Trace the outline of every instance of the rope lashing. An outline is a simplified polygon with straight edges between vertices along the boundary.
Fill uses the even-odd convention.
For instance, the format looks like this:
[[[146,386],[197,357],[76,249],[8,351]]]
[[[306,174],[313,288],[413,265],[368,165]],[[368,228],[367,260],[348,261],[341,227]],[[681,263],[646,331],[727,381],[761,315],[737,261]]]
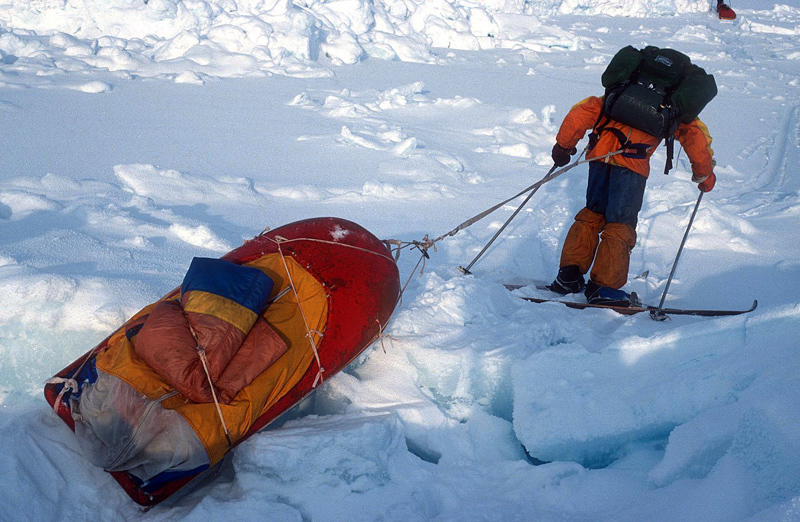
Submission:
[[[396,263],[400,250],[406,246],[412,246],[420,250],[422,254],[416,266],[429,257],[426,250],[432,247],[436,248],[434,243],[426,235],[422,241],[405,242],[398,240],[384,240],[383,242],[391,252],[391,245],[395,245],[397,249],[396,255],[392,257],[364,248],[334,241],[314,238],[297,238],[289,239],[277,235],[272,238],[266,238],[276,244],[279,253],[289,282],[288,288],[282,291],[281,296],[290,288],[294,296],[306,329],[306,336],[313,351],[318,368],[318,372],[312,385],[313,389],[323,382],[323,376],[325,369],[322,365],[315,336],[324,337],[324,333],[310,327],[306,315],[301,304],[297,290],[283,252],[282,245],[295,242],[304,241],[321,243],[353,249],[380,257]],[[377,318],[378,332],[375,339],[380,339],[384,350],[382,335],[383,327]],[[402,295],[402,289],[398,297],[398,303]]]
[[[197,350],[199,356],[204,370],[207,377],[215,406],[223,428],[226,439],[230,449],[234,448],[233,447],[232,441],[222,412],[210,374],[208,367],[208,363],[205,351],[199,344]]]
[[[393,239],[384,239],[386,240],[381,240],[384,244],[390,251],[394,251],[393,257],[395,262],[399,260],[401,248],[405,243],[405,242],[399,240]],[[394,245],[397,248],[393,248]]]
[[[54,377],[48,380],[44,383],[53,385],[64,384],[64,385],[53,404],[53,409],[57,414],[62,401],[62,400],[67,391],[75,393],[79,391],[79,387],[77,381],[73,378],[66,378]]]
[[[232,440],[223,415],[216,393],[214,384],[208,366],[208,362],[205,350],[201,345],[195,332],[187,317],[187,324],[189,327],[190,332],[195,341],[197,353],[202,365],[210,387],[212,398],[226,438],[230,450],[233,449]]]
[[[384,338],[387,338],[391,340],[396,340],[395,338],[391,337],[391,335],[383,333],[385,326],[386,325],[382,325],[378,319],[375,320],[378,325],[378,332],[375,338],[380,340],[382,350],[386,355],[387,351],[384,342]]]
[[[296,238],[288,239],[281,236],[275,236],[274,238],[266,237],[266,239],[277,244],[287,244],[297,242],[314,242],[338,246],[341,247],[353,249],[365,253],[378,256],[388,260],[393,260],[393,258],[382,253],[362,247],[334,241],[315,238]],[[397,241],[395,240],[383,240],[386,242]]]
[[[64,385],[53,404],[53,408],[56,413],[58,413],[59,407],[62,402],[63,398],[67,391],[71,391],[73,394],[79,392],[80,388],[75,378],[81,371],[97,350],[98,346],[96,346],[85,355],[83,360],[76,370],[72,372],[71,376],[67,378],[54,377],[46,381],[45,384],[51,384],[56,385],[64,383]]]
[[[311,388],[316,388],[323,380],[323,374],[325,370],[322,365],[314,335],[323,336],[322,332],[311,329],[301,303],[298,293],[283,252],[282,243],[288,243],[296,240],[288,240],[280,235],[273,238],[268,238],[276,244],[279,253],[292,291],[306,330],[306,336],[312,349],[318,367],[318,371]],[[323,243],[329,243],[344,246],[351,246],[345,245],[331,241],[321,240],[316,240]],[[353,247],[361,250],[368,251],[359,247]]]
[[[405,241],[394,239],[387,239],[381,241],[392,251],[392,245],[395,245],[393,258],[396,263],[399,260],[402,249],[411,247],[420,251],[422,257],[426,259],[430,259],[430,256],[427,251],[432,247],[436,252],[437,248],[434,241],[430,239],[428,235],[425,235],[423,239],[419,241],[414,240],[410,241]]]

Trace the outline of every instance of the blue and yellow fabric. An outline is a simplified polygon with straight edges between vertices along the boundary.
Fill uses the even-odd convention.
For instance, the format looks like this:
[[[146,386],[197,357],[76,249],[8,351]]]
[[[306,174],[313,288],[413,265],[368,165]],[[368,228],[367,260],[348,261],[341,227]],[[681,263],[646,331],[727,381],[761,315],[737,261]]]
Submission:
[[[219,386],[218,382],[239,351],[266,304],[274,285],[271,278],[259,269],[239,265],[219,259],[194,258],[181,287],[180,298],[167,300],[158,304],[144,323],[135,340],[136,353],[168,383],[194,402],[212,402],[211,385]],[[208,375],[198,354],[203,349],[206,358]],[[246,365],[235,365],[261,367],[256,361],[251,361]],[[230,401],[232,393],[226,393],[225,400]]]

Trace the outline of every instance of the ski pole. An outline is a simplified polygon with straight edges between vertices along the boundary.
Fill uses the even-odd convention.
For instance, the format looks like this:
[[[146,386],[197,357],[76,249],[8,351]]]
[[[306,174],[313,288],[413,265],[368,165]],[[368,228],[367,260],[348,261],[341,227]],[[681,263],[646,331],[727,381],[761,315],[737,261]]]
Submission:
[[[546,181],[550,175],[554,172],[557,167],[555,164],[553,166],[534,189],[530,193],[522,203],[501,227],[473,260],[465,267],[459,266],[459,270],[466,275],[471,274],[470,269],[480,258],[503,231],[507,226],[518,214],[528,202],[531,198]]]
[[[680,245],[668,279],[658,307],[656,310],[651,310],[650,315],[651,319],[661,321],[665,320],[667,316],[663,311],[663,307],[667,293],[676,270],[681,253],[686,241],[702,198],[704,192],[700,191],[696,204],[692,213],[684,235]]]

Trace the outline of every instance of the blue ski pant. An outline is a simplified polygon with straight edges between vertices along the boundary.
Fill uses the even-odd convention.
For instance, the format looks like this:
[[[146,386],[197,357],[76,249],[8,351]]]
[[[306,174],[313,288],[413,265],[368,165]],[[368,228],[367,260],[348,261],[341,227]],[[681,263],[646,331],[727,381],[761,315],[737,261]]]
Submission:
[[[583,274],[588,273],[591,266],[590,279],[601,287],[620,288],[625,285],[629,268],[630,252],[635,245],[636,237],[635,229],[638,221],[638,214],[641,209],[646,181],[645,177],[626,168],[597,161],[589,162],[589,176],[586,195],[586,207],[577,214],[563,245],[560,266],[577,265]]]

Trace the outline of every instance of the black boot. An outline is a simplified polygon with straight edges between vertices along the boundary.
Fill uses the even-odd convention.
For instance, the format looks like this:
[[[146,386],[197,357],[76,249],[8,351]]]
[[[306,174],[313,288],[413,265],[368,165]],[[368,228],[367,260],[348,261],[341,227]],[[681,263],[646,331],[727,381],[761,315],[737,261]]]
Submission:
[[[564,295],[573,293],[577,293],[583,290],[585,286],[584,276],[577,265],[568,265],[560,268],[556,278],[548,288],[552,291]]]

